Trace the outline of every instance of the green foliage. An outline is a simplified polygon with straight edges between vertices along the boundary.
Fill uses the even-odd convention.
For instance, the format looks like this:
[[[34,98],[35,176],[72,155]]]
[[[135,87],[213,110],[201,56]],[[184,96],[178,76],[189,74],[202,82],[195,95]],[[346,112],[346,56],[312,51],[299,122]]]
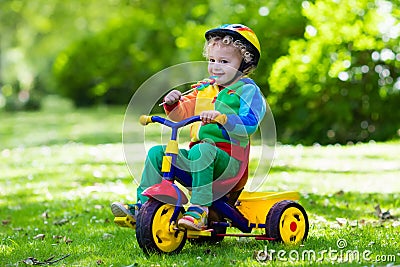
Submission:
[[[69,44],[85,36],[95,33],[104,27],[104,21],[108,21],[110,14],[104,10],[112,11],[117,9],[114,4],[105,5],[99,13],[99,2],[94,0],[84,1],[48,1],[42,0],[32,1],[6,0],[0,2],[0,15],[1,19],[0,28],[1,35],[0,58],[1,69],[0,82],[0,108],[4,107],[18,110],[27,106],[31,106],[29,102],[35,102],[38,109],[40,102],[40,98],[44,94],[56,92],[54,78],[52,74],[52,65],[57,54]],[[20,94],[27,97],[20,98]]]
[[[398,43],[399,33],[390,28],[400,21],[395,13],[399,7],[394,3],[382,1],[366,1],[327,1],[303,2],[303,12],[308,21],[304,38],[291,41],[288,55],[279,58],[275,63],[269,79],[271,87],[271,94],[268,99],[273,108],[278,127],[278,133],[284,142],[323,143],[375,140],[386,140],[394,137],[400,126],[400,113],[394,112],[400,100],[399,70],[400,62],[398,57],[400,50]]]
[[[316,0],[312,1],[295,0],[249,1],[230,0],[220,1],[141,1],[105,0],[51,1],[39,0],[32,2],[27,1],[8,0],[0,2],[0,8],[2,40],[0,50],[1,67],[0,86],[0,108],[11,110],[39,108],[42,96],[49,93],[58,93],[72,99],[77,106],[86,106],[96,104],[126,104],[142,82],[157,72],[175,64],[191,61],[203,60],[202,53],[205,31],[220,24],[230,22],[246,24],[255,30],[261,42],[262,56],[254,77],[266,96],[276,119],[279,141],[293,143],[341,143],[395,138],[400,127],[399,113],[394,111],[400,97],[398,27],[400,10],[398,1],[373,0],[347,1]]]
[[[55,76],[58,83],[58,87],[64,96],[70,97],[78,105],[90,105],[96,103],[127,103],[130,97],[143,81],[156,72],[172,65],[190,60],[204,60],[202,53],[204,42],[204,32],[208,29],[228,21],[232,21],[245,23],[259,33],[260,40],[264,45],[262,50],[264,64],[260,64],[260,68],[256,74],[266,91],[267,75],[264,74],[269,71],[272,62],[285,53],[288,42],[292,38],[301,36],[304,26],[304,20],[301,14],[300,1],[291,9],[293,3],[276,1],[267,4],[276,11],[271,16],[267,16],[258,10],[263,7],[262,3],[244,5],[237,1],[204,4],[171,2],[167,3],[154,1],[151,3],[139,2],[126,5],[124,15],[114,19],[100,32],[93,36],[88,36],[79,42],[73,43],[71,47],[58,55],[54,65]],[[227,4],[234,7],[226,12],[224,21],[219,20],[220,12]],[[162,12],[168,14],[165,23],[160,20],[161,14],[157,13],[157,5],[163,5]],[[273,27],[269,26],[286,11],[287,17],[281,18]],[[279,36],[284,44],[271,41]],[[247,21],[248,14],[254,14],[253,20]],[[265,5],[264,10],[270,10]],[[281,35],[284,30],[286,35]]]
[[[112,23],[112,26],[92,37],[84,39],[72,45],[69,50],[59,54],[54,64],[55,76],[59,84],[58,88],[62,95],[74,100],[75,104],[79,106],[86,106],[101,103],[120,104],[122,103],[127,104],[132,94],[132,88],[137,88],[152,70],[150,64],[145,63],[149,60],[149,56],[154,53],[144,50],[142,46],[145,40],[149,41],[154,40],[150,27],[146,27],[148,32],[140,31],[137,36],[132,30],[137,26],[137,21],[133,21],[134,18],[139,20],[144,18],[137,15],[131,18],[127,18],[128,22],[116,21]],[[142,40],[132,44],[133,39]]]

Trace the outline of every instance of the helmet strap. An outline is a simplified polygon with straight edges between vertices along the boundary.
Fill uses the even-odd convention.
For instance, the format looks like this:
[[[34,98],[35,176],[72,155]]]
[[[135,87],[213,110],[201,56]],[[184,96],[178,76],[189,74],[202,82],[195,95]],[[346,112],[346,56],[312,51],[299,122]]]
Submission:
[[[250,62],[246,63],[243,59],[241,63],[241,64],[235,75],[232,79],[225,83],[230,85],[232,83],[238,78],[244,75],[247,75],[246,70],[247,70],[253,66],[252,62]],[[225,85],[221,85],[224,86],[225,88]]]
[[[238,70],[233,78],[224,84],[221,84],[221,86],[226,87],[230,85],[237,79],[243,75],[243,73],[242,72]]]
[[[251,61],[247,63],[243,60],[242,59],[241,65],[240,65],[238,70],[243,73],[246,74],[247,74],[246,71],[247,70],[253,66],[253,63]]]

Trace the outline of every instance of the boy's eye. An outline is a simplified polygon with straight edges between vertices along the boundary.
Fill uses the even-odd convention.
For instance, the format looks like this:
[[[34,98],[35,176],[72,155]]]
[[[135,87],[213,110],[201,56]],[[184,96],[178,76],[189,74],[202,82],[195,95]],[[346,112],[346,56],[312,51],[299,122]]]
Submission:
[[[221,59],[223,60],[219,60],[219,63],[226,64],[230,62],[227,60]],[[215,59],[209,58],[209,62],[210,62],[214,63],[218,61]]]

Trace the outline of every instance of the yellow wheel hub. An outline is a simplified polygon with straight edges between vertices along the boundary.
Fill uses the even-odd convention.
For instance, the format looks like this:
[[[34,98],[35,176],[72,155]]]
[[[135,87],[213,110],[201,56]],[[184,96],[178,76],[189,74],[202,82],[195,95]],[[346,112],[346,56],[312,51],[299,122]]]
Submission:
[[[290,207],[284,211],[280,219],[279,230],[281,235],[282,241],[286,244],[296,244],[302,241],[306,231],[306,221],[302,212],[298,208],[294,207]]]
[[[169,204],[165,204],[160,207],[155,214],[153,219],[152,230],[153,238],[157,247],[161,250],[165,252],[169,252],[173,251],[178,248],[183,241],[184,236],[184,232],[182,231],[173,230],[170,226],[170,220],[173,214],[175,207]],[[182,217],[182,214],[180,214],[178,219]]]

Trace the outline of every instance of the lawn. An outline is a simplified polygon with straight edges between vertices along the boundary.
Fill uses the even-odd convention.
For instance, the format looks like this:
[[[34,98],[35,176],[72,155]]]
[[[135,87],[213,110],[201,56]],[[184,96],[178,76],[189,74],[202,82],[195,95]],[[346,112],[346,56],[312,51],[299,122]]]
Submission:
[[[275,159],[267,180],[259,190],[274,191],[296,190],[302,193],[300,203],[305,207],[311,222],[309,237],[304,244],[294,247],[246,238],[228,238],[215,246],[186,244],[180,255],[165,256],[153,255],[147,258],[137,245],[134,231],[115,226],[109,206],[112,201],[134,201],[136,189],[130,173],[125,163],[121,135],[125,107],[106,107],[76,110],[67,105],[56,105],[49,103],[42,112],[0,113],[0,266],[23,266],[34,263],[33,257],[41,262],[54,256],[49,262],[61,259],[54,265],[61,266],[284,266],[330,266],[334,264],[348,266],[387,266],[400,265],[400,179],[400,166],[399,141],[341,146],[314,146],[310,147],[278,145],[275,151]],[[134,168],[140,169],[145,155],[138,155]],[[260,256],[265,251],[274,257],[271,262]],[[257,156],[253,155],[251,166],[253,172],[257,165]],[[268,165],[262,161],[257,168],[268,170]],[[153,128],[151,135],[157,137],[158,128]],[[138,126],[132,133],[143,130]]]

